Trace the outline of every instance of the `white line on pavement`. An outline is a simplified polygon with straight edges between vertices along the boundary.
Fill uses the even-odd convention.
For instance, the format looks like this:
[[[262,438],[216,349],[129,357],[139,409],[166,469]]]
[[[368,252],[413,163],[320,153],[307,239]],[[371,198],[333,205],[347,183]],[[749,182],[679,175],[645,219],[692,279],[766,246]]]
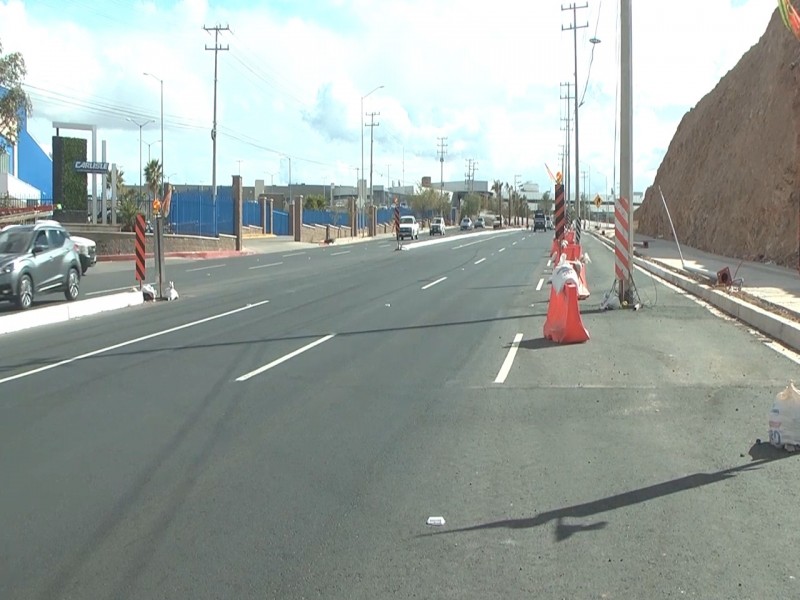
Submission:
[[[498,252],[500,253],[504,251],[505,249],[505,247],[500,249],[499,250]]]
[[[346,254],[352,252],[348,250],[349,251],[342,251],[330,254],[330,256],[334,256]]]
[[[541,277],[537,285],[536,290],[539,291],[541,290],[544,282],[544,279],[542,278]]]
[[[517,244],[516,240],[515,242],[512,243],[512,246]]]
[[[486,259],[487,258],[482,258],[480,259],[473,264],[477,265],[485,261]]]
[[[304,255],[307,253],[305,252],[295,252],[297,253],[293,253],[282,255],[282,257],[290,257]]]
[[[0,379],[1,384],[49,370],[108,352],[137,343],[169,334],[181,330],[209,322],[228,316],[267,304],[270,300],[263,300],[246,306],[208,317],[164,330],[129,340],[86,353],[77,356]]]
[[[428,284],[427,284],[420,289],[425,290],[447,279],[447,277],[446,276],[438,279]]]
[[[335,336],[335,334],[330,334],[296,350],[259,368],[243,375],[237,378],[236,381],[245,381],[287,361],[296,356],[305,352],[310,349],[327,341]]]
[[[283,264],[283,262],[276,262],[274,263],[270,263],[262,265],[253,266],[248,268],[250,270],[265,268],[269,267],[278,266]]]
[[[548,259],[546,266],[549,267],[552,265],[552,259]]]
[[[514,339],[506,357],[496,378],[494,383],[504,383],[509,373],[520,343],[523,337],[523,333],[517,333]]]
[[[216,265],[212,265],[201,267],[189,269],[186,270],[186,272],[200,271],[224,267],[227,266],[224,264],[220,264]]]
[[[391,244],[381,244],[377,246],[380,248],[389,247],[393,245]]]

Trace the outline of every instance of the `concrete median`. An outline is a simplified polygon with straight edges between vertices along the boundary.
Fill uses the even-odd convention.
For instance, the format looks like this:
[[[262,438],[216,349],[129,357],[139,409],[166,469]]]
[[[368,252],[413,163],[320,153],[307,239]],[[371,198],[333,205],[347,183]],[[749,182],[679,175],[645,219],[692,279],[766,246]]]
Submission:
[[[0,316],[0,335],[19,331],[45,325],[49,325],[104,312],[138,305],[143,303],[143,295],[138,289],[125,292],[118,293],[72,302],[62,302],[53,305],[30,309],[26,311],[18,311]]]

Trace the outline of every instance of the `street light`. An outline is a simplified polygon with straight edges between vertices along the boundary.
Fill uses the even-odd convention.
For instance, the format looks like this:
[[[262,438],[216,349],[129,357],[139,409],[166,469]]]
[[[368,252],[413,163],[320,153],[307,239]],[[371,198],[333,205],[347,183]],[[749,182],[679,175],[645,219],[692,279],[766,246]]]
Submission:
[[[163,184],[164,164],[164,145],[163,141],[164,137],[164,120],[163,87],[163,80],[153,74],[145,72],[143,75],[151,77],[160,82],[160,114],[161,142],[161,164],[162,184]],[[162,186],[162,198],[163,196],[163,185]]]
[[[144,142],[144,144],[148,146],[148,163],[150,162],[151,158],[151,146],[157,144],[161,142],[161,140],[155,140],[157,141],[149,142]],[[162,171],[162,176],[163,174],[163,169]]]
[[[364,99],[376,91],[383,88],[385,85],[380,85],[361,97],[361,104],[360,108],[361,120],[361,175],[363,178],[364,170],[364,110],[363,105]],[[362,187],[359,180],[358,184],[359,188],[358,194],[362,201],[362,211],[365,205],[365,201],[362,197]]]
[[[140,131],[139,136],[139,194],[141,198],[142,184],[142,128],[148,124],[154,122],[154,119],[149,119],[141,124],[129,117],[126,117],[126,120],[138,126]],[[163,149],[163,143],[162,146]]]

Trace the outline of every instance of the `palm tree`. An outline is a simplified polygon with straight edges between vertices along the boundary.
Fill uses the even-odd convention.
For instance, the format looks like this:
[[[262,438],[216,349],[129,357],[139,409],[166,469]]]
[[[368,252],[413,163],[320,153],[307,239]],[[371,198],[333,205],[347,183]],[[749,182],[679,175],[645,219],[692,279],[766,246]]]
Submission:
[[[503,183],[499,180],[494,180],[492,186],[492,190],[497,197],[498,201],[498,208],[497,212],[498,216],[502,217],[502,197]]]
[[[163,177],[163,173],[161,163],[156,159],[149,161],[145,167],[144,172],[147,188],[154,200],[157,193]]]
[[[510,226],[511,221],[512,215],[511,217],[512,205],[512,191],[513,187],[510,183],[506,182],[505,186],[508,198],[508,222]]]

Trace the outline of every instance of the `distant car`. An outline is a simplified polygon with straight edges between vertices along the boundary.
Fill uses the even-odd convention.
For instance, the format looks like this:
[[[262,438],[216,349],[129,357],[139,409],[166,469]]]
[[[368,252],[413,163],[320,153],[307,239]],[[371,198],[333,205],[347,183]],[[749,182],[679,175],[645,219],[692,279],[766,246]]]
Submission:
[[[493,229],[498,229],[502,228],[502,217],[496,216],[495,216],[493,220]]]
[[[85,275],[89,267],[95,265],[97,261],[96,248],[96,243],[90,239],[73,235],[69,235],[74,243],[79,254],[82,273],[82,275]]]
[[[74,301],[79,297],[81,269],[80,259],[74,243],[67,232],[59,223],[49,222],[36,222],[32,225],[16,225],[5,228],[0,234],[0,300],[11,301],[24,310],[30,308],[36,295],[57,292],[63,292],[68,301]]]
[[[475,222],[474,225],[475,228],[485,228],[485,221],[484,217],[478,217]]]
[[[446,231],[446,226],[444,218],[440,217],[435,217],[432,221],[429,230],[429,235],[432,236],[435,234],[438,234],[444,236]]]
[[[402,240],[407,237],[411,239],[418,239],[420,226],[413,215],[408,215],[400,217],[399,229],[397,233],[398,240]]]
[[[534,215],[534,220],[533,231],[536,232],[537,230],[546,231],[546,219],[545,215],[543,211],[536,211]]]
[[[472,230],[474,227],[472,220],[468,217],[464,217],[461,222],[460,225],[460,230],[464,231],[465,230]]]

